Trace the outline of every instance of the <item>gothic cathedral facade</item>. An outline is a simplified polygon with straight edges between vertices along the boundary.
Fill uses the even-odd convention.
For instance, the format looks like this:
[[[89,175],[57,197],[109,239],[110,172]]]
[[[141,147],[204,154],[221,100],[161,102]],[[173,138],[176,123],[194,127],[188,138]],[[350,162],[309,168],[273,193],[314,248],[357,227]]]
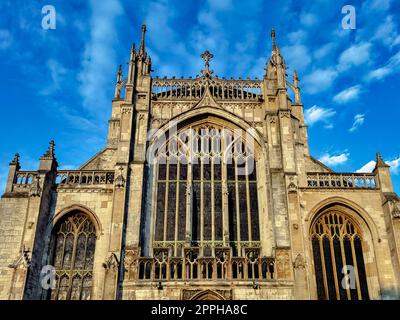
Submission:
[[[0,299],[326,299],[349,300],[398,298],[400,291],[400,199],[393,191],[389,167],[377,153],[377,166],[371,174],[334,172],[309,154],[307,127],[304,119],[298,75],[287,80],[285,61],[274,41],[276,32],[272,31],[272,53],[266,64],[263,79],[218,78],[210,68],[211,52],[200,55],[206,65],[199,76],[186,78],[152,78],[152,64],[145,45],[146,26],[143,26],[140,48],[132,47],[127,75],[123,78],[121,66],[118,72],[106,146],[76,170],[59,170],[53,141],[40,159],[38,171],[22,171],[18,153],[10,164],[6,189],[0,201]]]

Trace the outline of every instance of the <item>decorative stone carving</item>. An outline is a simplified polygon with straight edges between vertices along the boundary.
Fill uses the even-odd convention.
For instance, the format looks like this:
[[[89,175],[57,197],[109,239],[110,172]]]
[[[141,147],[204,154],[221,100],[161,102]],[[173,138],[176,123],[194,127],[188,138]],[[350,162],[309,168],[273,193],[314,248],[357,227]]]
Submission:
[[[280,111],[279,114],[281,118],[286,118],[284,117],[290,118],[290,111]]]
[[[232,290],[203,290],[199,289],[191,290],[184,290],[186,289],[182,290],[182,300],[232,300]]]
[[[31,185],[29,192],[29,196],[34,197],[39,197],[41,194],[40,179],[39,175],[36,175],[32,184]]]
[[[119,266],[119,262],[117,257],[115,253],[111,253],[108,258],[107,258],[103,264],[103,266],[107,271],[110,270],[117,270]]]
[[[289,279],[291,274],[290,273],[290,264],[289,249],[277,249],[276,252],[276,264],[277,278],[280,279]]]
[[[119,168],[119,172],[115,180],[115,184],[116,188],[123,188],[125,185],[125,179],[123,175],[123,171],[124,169],[121,165]]]
[[[290,182],[288,186],[288,192],[291,193],[297,193],[298,188],[296,184],[294,182]]]
[[[295,261],[294,261],[293,265],[295,269],[305,269],[305,261],[303,256],[299,253],[296,257]]]
[[[31,261],[30,255],[30,251],[25,248],[25,246],[24,245],[19,255],[13,263],[9,265],[9,268],[16,269],[26,269],[30,267]]]
[[[395,204],[394,204],[392,212],[392,218],[400,218],[400,211],[399,207]]]
[[[130,107],[122,107],[121,112],[123,114],[131,114],[132,110],[132,108]]]
[[[55,144],[54,140],[51,140],[49,144],[49,147],[45,154],[40,158],[41,160],[54,159],[55,155],[54,151],[55,149]]]

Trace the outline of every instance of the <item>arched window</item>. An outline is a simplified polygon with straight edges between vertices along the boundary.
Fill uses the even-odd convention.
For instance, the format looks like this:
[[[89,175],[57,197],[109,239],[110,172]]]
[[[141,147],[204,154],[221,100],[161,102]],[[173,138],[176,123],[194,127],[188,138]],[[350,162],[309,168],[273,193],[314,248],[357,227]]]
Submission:
[[[311,234],[317,289],[318,299],[325,300],[364,300],[369,299],[365,267],[364,263],[361,234],[356,224],[348,217],[341,212],[334,210],[329,210],[317,218],[312,227]]]
[[[53,237],[53,265],[56,270],[56,287],[51,292],[51,300],[90,300],[92,295],[92,284],[94,255],[96,242],[96,238],[95,227],[86,214],[79,212],[75,212],[65,216],[57,224],[54,230]]]
[[[188,241],[188,235],[192,246],[197,246],[201,248],[201,255],[207,256],[214,255],[215,248],[230,245],[233,249],[233,256],[241,255],[241,248],[250,247],[260,240],[258,212],[256,165],[254,150],[254,142],[245,140],[245,133],[242,129],[237,131],[221,126],[206,122],[186,127],[168,140],[159,149],[157,155],[157,192],[155,208],[155,222],[154,247],[175,247],[174,255],[181,255],[183,244]]]

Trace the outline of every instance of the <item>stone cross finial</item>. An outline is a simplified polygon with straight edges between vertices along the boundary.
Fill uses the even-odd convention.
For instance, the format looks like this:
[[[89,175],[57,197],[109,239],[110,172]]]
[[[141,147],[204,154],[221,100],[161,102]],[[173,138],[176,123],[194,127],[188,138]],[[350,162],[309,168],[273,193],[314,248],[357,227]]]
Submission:
[[[215,56],[212,54],[207,50],[200,56],[205,62],[205,67],[206,69],[201,71],[204,76],[207,77],[211,77],[211,75],[213,72],[213,71],[209,69],[209,61]]]

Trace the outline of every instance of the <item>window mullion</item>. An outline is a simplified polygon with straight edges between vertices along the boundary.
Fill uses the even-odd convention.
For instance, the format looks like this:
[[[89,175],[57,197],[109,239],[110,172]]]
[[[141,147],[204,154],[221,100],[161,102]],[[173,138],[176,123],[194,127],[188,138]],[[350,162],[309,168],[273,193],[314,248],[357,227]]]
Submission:
[[[163,239],[164,243],[166,242],[167,236],[167,224],[168,202],[169,184],[169,175],[170,163],[170,159],[168,156],[166,166],[166,181],[165,194],[164,213]]]
[[[352,236],[350,240],[351,245],[351,249],[353,258],[354,270],[355,275],[357,292],[358,298],[360,300],[362,300],[361,289],[360,283],[359,282],[358,265],[357,260],[357,256],[355,252],[354,243],[354,236]]]

